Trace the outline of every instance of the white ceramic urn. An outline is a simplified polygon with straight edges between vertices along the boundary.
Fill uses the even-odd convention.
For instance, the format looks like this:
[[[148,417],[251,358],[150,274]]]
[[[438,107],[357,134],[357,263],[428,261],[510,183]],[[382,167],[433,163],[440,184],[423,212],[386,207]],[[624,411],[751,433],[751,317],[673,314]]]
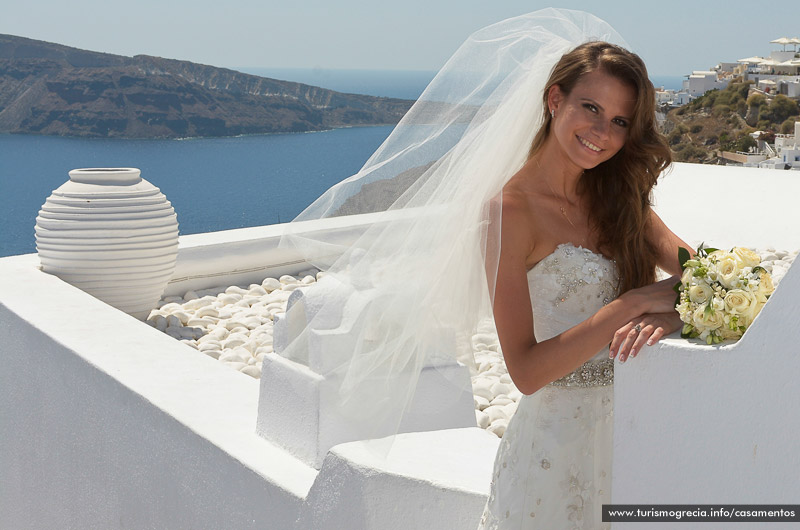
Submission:
[[[178,221],[171,204],[156,186],[141,178],[139,168],[89,168],[69,171],[70,180],[55,190],[43,205],[36,220],[36,246],[43,270],[56,276],[136,318],[145,319],[158,302],[174,271],[178,244]]]

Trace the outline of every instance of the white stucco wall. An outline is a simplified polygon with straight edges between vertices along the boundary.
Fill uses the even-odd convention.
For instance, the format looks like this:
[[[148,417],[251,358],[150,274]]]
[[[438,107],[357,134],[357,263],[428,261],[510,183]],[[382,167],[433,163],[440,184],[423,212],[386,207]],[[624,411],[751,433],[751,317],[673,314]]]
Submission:
[[[800,388],[795,382],[800,365],[797,348],[800,338],[797,320],[800,310],[800,270],[792,267],[754,323],[738,343],[709,346],[680,338],[677,333],[653,347],[645,347],[635,360],[615,369],[614,454],[612,502],[622,504],[795,504],[800,486],[800,456],[796,453],[800,436]],[[796,205],[800,182],[795,172],[750,168],[676,164],[672,172],[663,177],[656,190],[657,212],[674,231],[690,243],[702,241],[721,249],[735,245],[792,250],[800,249],[800,210]],[[618,523],[613,528],[688,528],[687,523]],[[736,523],[736,529],[765,528],[765,523]],[[720,528],[719,523],[690,524],[692,528]],[[787,528],[796,526],[770,523],[769,528]]]
[[[643,350],[636,359],[615,371],[614,452],[612,501],[621,504],[796,504],[800,483],[800,457],[797,450],[800,437],[800,386],[796,383],[800,365],[797,345],[800,341],[797,318],[800,313],[800,269],[793,267],[788,271],[775,293],[740,341],[730,344],[707,346],[675,337]],[[736,529],[796,528],[797,524],[736,523]],[[664,528],[670,526],[662,523],[637,523],[636,528]],[[701,525],[693,523],[691,528],[720,528],[712,523]],[[677,522],[674,528],[686,528]]]
[[[258,397],[258,381],[227,368],[129,316],[39,270],[36,255],[0,259],[0,482],[0,529],[105,528],[265,528],[267,520],[275,528],[291,528],[317,473],[256,435],[254,427]]]

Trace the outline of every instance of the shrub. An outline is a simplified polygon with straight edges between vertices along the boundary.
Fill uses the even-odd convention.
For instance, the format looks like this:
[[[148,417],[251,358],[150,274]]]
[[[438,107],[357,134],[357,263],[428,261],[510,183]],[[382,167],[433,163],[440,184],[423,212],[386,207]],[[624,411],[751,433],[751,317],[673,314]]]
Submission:
[[[731,115],[732,111],[731,107],[727,105],[719,105],[713,108],[712,115],[715,117],[720,118],[724,116]]]
[[[752,147],[757,147],[757,142],[749,135],[743,135],[738,138],[735,145],[735,151],[741,151],[746,152]]]
[[[794,130],[794,125],[797,120],[796,119],[788,118],[781,124],[780,129],[780,134],[792,134]]]
[[[747,100],[747,104],[752,107],[760,107],[766,103],[766,98],[762,95],[757,93],[753,93]]]
[[[703,130],[703,126],[699,124],[694,124],[696,125],[691,126],[690,131],[692,133],[698,133]]]
[[[770,118],[773,123],[779,123],[784,121],[790,117],[800,114],[800,107],[797,102],[783,95],[777,95],[769,105],[768,110],[769,110]]]

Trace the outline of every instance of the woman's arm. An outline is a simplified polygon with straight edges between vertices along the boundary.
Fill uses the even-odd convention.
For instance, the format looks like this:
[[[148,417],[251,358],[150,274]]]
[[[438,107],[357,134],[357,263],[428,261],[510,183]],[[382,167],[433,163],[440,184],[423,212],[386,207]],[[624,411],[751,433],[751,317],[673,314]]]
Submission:
[[[686,248],[693,255],[692,247],[670,230],[656,213],[651,210],[650,221],[650,240],[654,242],[658,250],[658,257],[657,262],[659,267],[673,276],[680,276],[682,271],[678,259],[678,247]]]
[[[526,260],[532,251],[533,231],[525,203],[512,197],[503,197],[501,248],[494,303],[495,322],[508,371],[517,388],[525,394],[530,394],[549,383],[574,371],[608,344],[616,331],[629,322],[645,313],[670,309],[675,296],[668,297],[652,291],[633,290],[616,299],[583,322],[557,336],[542,342],[536,342],[533,327],[533,314],[529,295]]]
[[[643,315],[628,322],[615,332],[610,348],[610,358],[618,357],[621,362],[625,362],[629,357],[635,357],[644,346],[654,344],[665,336],[679,329],[682,325],[679,315],[672,307],[663,312]],[[692,256],[694,252],[689,245],[670,230],[655,212],[651,211],[649,237],[654,243],[658,250],[657,264],[663,270],[674,275],[661,283],[660,288],[658,283],[642,289],[661,291],[666,287],[671,288],[678,281],[682,271],[678,259],[678,247],[687,248]],[[674,298],[675,294],[668,294]],[[635,329],[638,324],[639,330]]]

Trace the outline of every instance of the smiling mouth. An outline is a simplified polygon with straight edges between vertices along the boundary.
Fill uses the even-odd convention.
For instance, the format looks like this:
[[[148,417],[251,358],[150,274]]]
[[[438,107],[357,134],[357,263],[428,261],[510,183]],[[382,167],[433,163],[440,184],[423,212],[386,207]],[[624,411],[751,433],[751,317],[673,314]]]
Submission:
[[[580,143],[592,151],[598,153],[602,151],[603,149],[593,144],[587,140],[579,136],[576,136]]]

